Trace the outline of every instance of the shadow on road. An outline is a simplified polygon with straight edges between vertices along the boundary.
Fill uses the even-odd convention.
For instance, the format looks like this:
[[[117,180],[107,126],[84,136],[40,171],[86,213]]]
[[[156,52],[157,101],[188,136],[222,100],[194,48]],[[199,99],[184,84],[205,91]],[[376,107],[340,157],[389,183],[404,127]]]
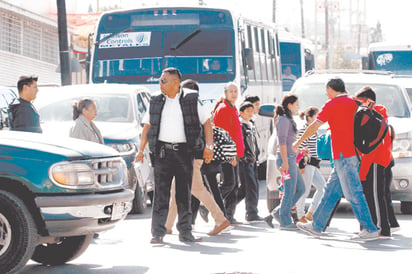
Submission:
[[[105,269],[103,265],[89,264],[85,264],[83,265],[79,264],[75,265],[69,264],[64,264],[66,265],[56,266],[30,265],[25,267],[20,273],[40,274],[41,273],[60,274],[62,273],[67,274],[90,273],[99,273],[118,274],[127,273],[142,274],[146,273],[149,269],[148,267],[134,266],[115,266]]]

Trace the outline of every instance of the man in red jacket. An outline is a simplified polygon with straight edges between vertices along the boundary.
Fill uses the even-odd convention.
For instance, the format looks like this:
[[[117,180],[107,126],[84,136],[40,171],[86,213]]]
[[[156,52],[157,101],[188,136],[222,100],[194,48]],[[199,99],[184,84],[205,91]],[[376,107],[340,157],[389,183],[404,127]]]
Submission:
[[[388,132],[381,144],[373,151],[368,154],[363,154],[360,166],[359,176],[362,183],[363,189],[374,224],[378,226],[381,229],[380,234],[381,237],[389,237],[391,236],[386,197],[388,196],[386,194],[389,190],[389,185],[385,183],[385,168],[391,163],[391,141],[389,131]],[[356,99],[366,106],[372,103],[376,102],[376,95],[371,87],[363,87],[355,96]],[[384,106],[375,104],[373,108],[386,119],[389,119]]]

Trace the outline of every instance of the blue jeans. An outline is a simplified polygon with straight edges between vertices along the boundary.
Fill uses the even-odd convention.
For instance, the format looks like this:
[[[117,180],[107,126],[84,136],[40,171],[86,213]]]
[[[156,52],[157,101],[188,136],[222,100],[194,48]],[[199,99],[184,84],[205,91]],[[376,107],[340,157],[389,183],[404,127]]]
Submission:
[[[313,220],[312,225],[315,231],[319,232],[323,231],[327,224],[331,214],[336,204],[343,194],[344,196],[350,203],[354,214],[363,228],[370,232],[377,231],[377,227],[373,223],[369,209],[364,195],[363,190],[358,173],[358,160],[356,156],[344,158],[341,154],[339,159],[333,161],[335,165],[326,184],[324,195],[318,207],[313,216]]]
[[[302,175],[299,170],[296,161],[296,155],[292,154],[288,155],[288,159],[290,179],[284,180],[284,193],[283,197],[279,206],[273,210],[278,213],[280,218],[280,225],[284,226],[288,225],[292,223],[291,212],[292,208],[303,194],[305,191],[305,186],[304,181]],[[277,156],[277,165],[279,168],[282,164],[282,159],[279,153]]]

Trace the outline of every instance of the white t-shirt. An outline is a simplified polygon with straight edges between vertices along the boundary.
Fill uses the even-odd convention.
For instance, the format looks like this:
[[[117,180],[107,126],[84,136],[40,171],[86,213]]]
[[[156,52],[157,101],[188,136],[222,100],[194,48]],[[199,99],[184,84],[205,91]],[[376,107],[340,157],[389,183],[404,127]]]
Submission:
[[[174,99],[165,96],[166,100],[162,112],[158,140],[161,141],[171,143],[183,143],[187,142],[184,130],[184,123],[183,116],[179,100],[182,92],[179,92]],[[203,106],[199,101],[198,103],[197,109],[198,111],[199,121],[202,125],[210,118],[210,114],[207,108]],[[150,114],[148,110],[142,120],[144,124],[150,124]],[[189,93],[196,92],[189,89],[184,89],[185,94]]]

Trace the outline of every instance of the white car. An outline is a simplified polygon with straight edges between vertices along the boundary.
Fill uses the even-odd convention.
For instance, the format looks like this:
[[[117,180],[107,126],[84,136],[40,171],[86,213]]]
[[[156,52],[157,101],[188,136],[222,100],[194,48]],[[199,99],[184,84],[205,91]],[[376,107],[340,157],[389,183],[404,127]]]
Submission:
[[[329,79],[336,77],[342,78],[345,83],[347,91],[351,94],[355,93],[365,86],[371,86],[377,95],[377,103],[385,106],[389,117],[389,123],[395,128],[396,138],[393,145],[393,155],[395,159],[395,166],[392,168],[393,172],[393,178],[391,189],[393,199],[401,201],[401,211],[408,214],[412,213],[412,169],[410,168],[412,164],[412,106],[407,91],[402,87],[388,74],[364,72],[361,71],[321,72],[316,71],[308,73],[296,81],[291,90],[291,93],[297,95],[299,99],[299,104],[302,111],[310,106],[315,106],[321,108],[328,99],[326,95],[326,84]],[[330,171],[330,164],[328,160],[321,161],[321,172],[326,178]],[[278,195],[277,190],[272,190],[268,192],[268,199],[278,199]],[[268,174],[278,174],[278,172],[269,170],[276,168],[275,165],[268,164]],[[320,133],[324,132],[327,125],[320,127]],[[296,122],[303,123],[303,121],[296,117]],[[269,204],[277,204],[278,201],[267,202]],[[273,183],[272,175],[271,179],[266,182]]]
[[[92,84],[88,85],[75,85],[59,87],[44,87],[40,88],[36,98],[34,104],[40,115],[41,125],[44,134],[55,136],[57,138],[68,137],[70,129],[73,124],[72,115],[72,103],[83,98],[91,98],[96,102],[97,108],[97,116],[94,121],[101,132],[103,136],[105,144],[117,150],[126,162],[128,170],[130,188],[135,190],[132,213],[143,213],[147,206],[147,200],[148,196],[152,197],[154,180],[153,171],[148,148],[145,149],[143,163],[135,163],[134,161],[138,148],[142,128],[141,121],[147,109],[150,98],[150,94],[147,89],[125,84]]]

